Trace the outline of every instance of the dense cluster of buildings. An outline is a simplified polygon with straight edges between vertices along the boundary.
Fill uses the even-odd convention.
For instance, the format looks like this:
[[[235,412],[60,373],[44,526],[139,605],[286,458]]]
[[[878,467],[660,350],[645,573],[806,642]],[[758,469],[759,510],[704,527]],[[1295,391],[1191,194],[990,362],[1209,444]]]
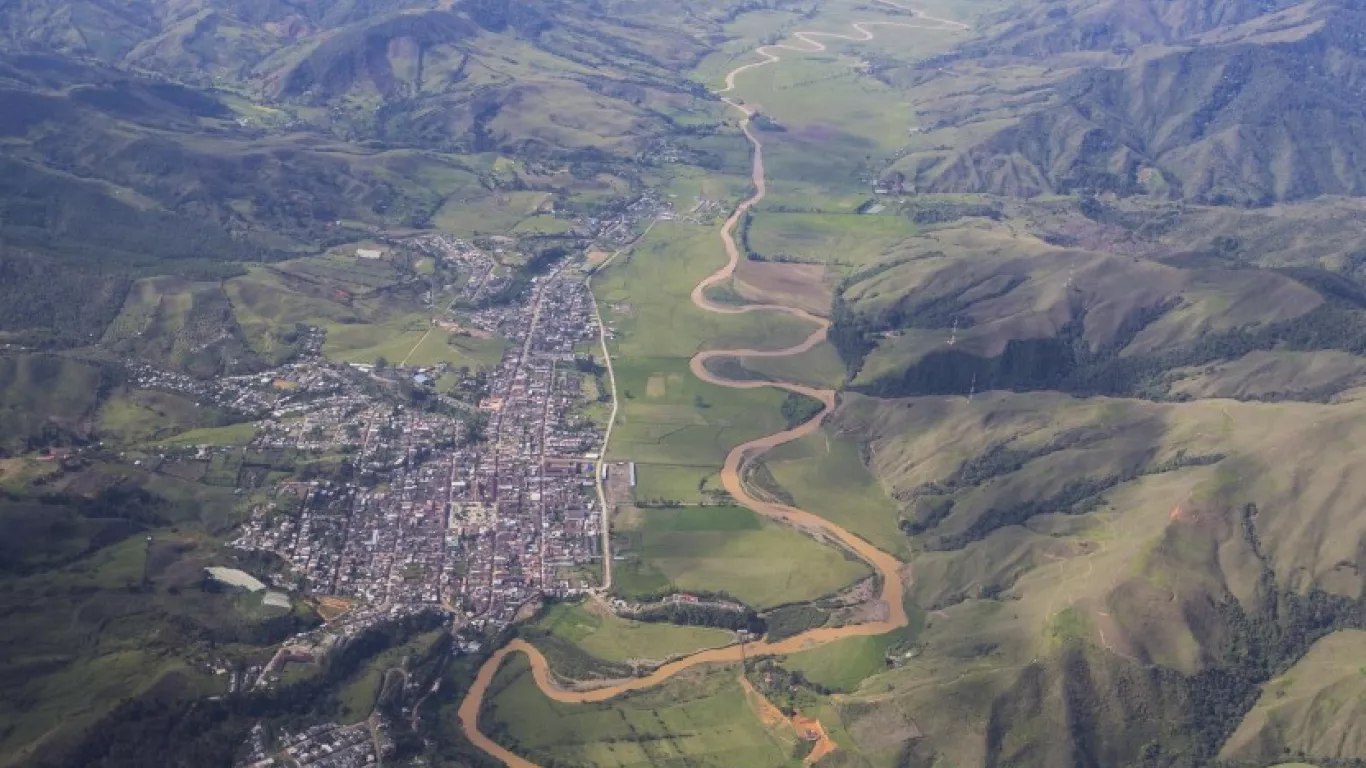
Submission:
[[[268,747],[264,732],[258,727],[248,740],[248,756],[237,764],[243,768],[361,768],[378,764],[382,752],[388,750],[389,744],[379,724],[362,723],[343,727],[332,723],[313,726],[298,733],[287,734],[273,747]]]
[[[280,587],[351,599],[376,608],[423,605],[444,607],[476,629],[497,629],[511,622],[523,604],[544,594],[564,596],[593,587],[601,555],[602,509],[596,486],[601,427],[582,415],[584,347],[597,341],[599,330],[586,284],[566,269],[535,277],[523,302],[474,312],[510,342],[501,362],[482,377],[486,394],[477,405],[431,410],[376,400],[364,384],[378,372],[316,362],[288,371],[286,393],[267,404],[267,418],[253,444],[259,448],[292,447],[317,453],[347,451],[357,477],[343,482],[334,478],[281,483],[272,502],[257,506],[233,545],[241,549],[273,552],[289,565],[274,577]],[[470,261],[476,259],[463,243],[435,236],[430,247],[450,247]]]

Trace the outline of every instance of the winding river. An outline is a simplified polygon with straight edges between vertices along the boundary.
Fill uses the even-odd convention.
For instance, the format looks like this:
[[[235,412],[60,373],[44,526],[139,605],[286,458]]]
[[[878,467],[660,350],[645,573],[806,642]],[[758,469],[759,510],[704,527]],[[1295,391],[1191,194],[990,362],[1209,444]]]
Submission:
[[[810,322],[815,328],[805,340],[791,347],[773,350],[739,349],[705,350],[690,359],[692,373],[708,383],[735,389],[774,387],[818,399],[824,406],[813,418],[796,427],[750,441],[731,449],[720,472],[723,486],[739,504],[755,512],[807,530],[818,530],[837,540],[871,565],[878,574],[881,590],[878,599],[886,608],[884,619],[858,624],[813,629],[777,642],[763,641],[702,651],[660,667],[649,675],[590,690],[568,691],[554,684],[546,658],[533,645],[516,638],[493,654],[480,669],[458,712],[462,730],[472,743],[512,768],[538,768],[535,764],[502,747],[478,730],[478,717],[492,679],[510,653],[523,653],[529,658],[534,679],[545,696],[562,703],[601,702],[630,691],[650,688],[689,668],[703,664],[734,663],[746,658],[792,654],[844,638],[879,635],[907,626],[900,561],[830,521],[805,510],[760,499],[748,491],[740,478],[743,463],[773,448],[815,432],[835,405],[835,391],[786,382],[733,380],[717,376],[705,366],[709,360],[727,357],[783,357],[807,352],[825,339],[830,321],[799,308],[770,304],[731,305],[714,303],[705,296],[708,289],[731,278],[741,256],[733,234],[742,216],[767,195],[762,144],[750,125],[755,110],[727,96],[724,101],[742,114],[741,129],[752,146],[752,181],[755,192],[735,208],[719,232],[728,262],[694,286],[690,300],[702,310],[719,313],[781,312]],[[758,47],[755,52],[762,60],[737,67],[727,74],[722,95],[735,90],[735,77],[744,71],[780,62],[779,50],[807,53],[827,50],[815,37],[858,42],[874,39],[869,27],[880,26],[950,31],[967,29],[967,25],[934,17],[888,0],[875,0],[880,4],[897,8],[930,25],[895,21],[871,21],[852,24],[858,35],[801,31],[792,36],[804,45],[781,44]]]

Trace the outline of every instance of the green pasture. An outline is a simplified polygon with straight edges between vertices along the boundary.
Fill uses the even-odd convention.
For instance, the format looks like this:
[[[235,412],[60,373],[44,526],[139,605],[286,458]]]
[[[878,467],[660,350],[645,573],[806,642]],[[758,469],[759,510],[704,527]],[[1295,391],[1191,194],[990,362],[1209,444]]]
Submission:
[[[905,217],[893,214],[821,213],[774,212],[765,210],[753,214],[747,240],[752,251],[771,259],[785,258],[803,262],[821,263],[848,271],[863,268],[875,263],[917,232],[915,225]]]
[[[622,359],[615,364],[619,402],[618,422],[609,449],[610,457],[636,461],[640,464],[680,465],[718,468],[731,448],[746,441],[784,428],[780,409],[784,391],[774,388],[736,390],[703,382],[692,375],[684,358],[635,357]]]
[[[791,495],[797,506],[822,516],[851,531],[883,550],[903,559],[909,556],[909,538],[899,528],[900,509],[898,503],[888,495],[881,483],[864,465],[858,445],[835,436],[826,429],[791,443],[776,448],[762,459],[775,480]]]
[[[662,623],[637,622],[617,617],[605,609],[594,611],[582,603],[559,603],[550,607],[532,626],[550,633],[577,646],[588,654],[607,661],[649,660],[658,661],[704,649],[728,645],[734,637],[727,631],[702,627],[688,627]]]
[[[597,704],[559,704],[543,695],[534,683],[526,657],[519,654],[509,659],[495,677],[480,722],[499,742],[541,764],[585,765],[620,768],[668,765],[741,766],[764,768],[796,765],[790,745],[768,731],[759,720],[737,680],[738,671],[733,666],[686,673],[651,689]]]
[[[723,506],[638,510],[638,519],[618,518],[616,553],[626,557],[613,571],[618,591],[628,596],[646,595],[669,589],[689,591],[725,592],[753,607],[764,608],[794,602],[808,601],[835,592],[870,573],[862,562],[846,558],[840,551],[743,508]]]
[[[617,331],[613,346],[614,358],[630,359],[643,356],[688,358],[703,348],[782,348],[799,342],[813,331],[811,324],[781,313],[758,312],[735,316],[705,311],[692,304],[690,297],[694,285],[725,263],[725,254],[715,227],[692,225],[679,222],[660,222],[635,248],[620,257],[594,279],[594,289],[608,323]]]

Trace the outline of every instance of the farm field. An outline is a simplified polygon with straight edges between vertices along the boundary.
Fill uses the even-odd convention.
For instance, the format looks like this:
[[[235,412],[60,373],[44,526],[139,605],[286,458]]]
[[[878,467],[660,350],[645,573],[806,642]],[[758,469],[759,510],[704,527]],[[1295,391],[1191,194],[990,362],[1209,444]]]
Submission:
[[[626,596],[645,596],[669,589],[727,593],[758,610],[788,603],[811,600],[834,592],[870,574],[865,563],[845,557],[841,552],[778,523],[769,522],[745,508],[721,506],[634,510],[619,516],[616,522],[617,540],[614,550],[626,558],[615,568],[616,588]]]
[[[839,388],[845,380],[845,367],[831,343],[824,342],[801,354],[783,357],[746,357],[736,359],[739,365],[756,378],[794,382],[822,388]]]
[[[245,445],[250,442],[257,432],[257,425],[253,422],[244,422],[220,427],[207,427],[188,430],[165,440],[168,445],[207,445],[228,446]]]
[[[714,228],[676,222],[660,222],[634,249],[618,258],[594,280],[594,289],[608,323],[617,331],[612,345],[614,358],[628,361],[642,357],[679,357],[683,365],[697,351],[707,348],[781,348],[798,343],[813,331],[810,324],[783,314],[759,312],[742,315],[722,315],[704,311],[693,305],[689,298],[694,285],[725,262]]]
[[[119,392],[102,403],[96,415],[96,431],[103,438],[129,443],[156,439],[167,434],[198,427],[211,427],[223,418],[222,414],[214,409],[203,407],[184,397],[170,393],[151,390],[130,390]]]
[[[456,233],[461,236],[490,235],[504,235],[530,227],[530,231],[540,231],[537,227],[537,212],[551,197],[548,193],[527,191],[490,194],[485,190],[476,187],[477,192],[469,197],[454,196],[446,201],[433,217],[433,224],[444,231]],[[556,220],[546,217],[550,221]]]
[[[549,699],[536,688],[526,657],[517,654],[496,674],[480,724],[497,741],[541,764],[630,768],[657,765],[745,766],[749,768],[776,768],[799,764],[791,755],[795,737],[780,728],[769,729],[758,717],[736,678],[739,670],[733,667],[701,669],[680,675],[659,687],[602,704],[560,704]]]
[[[856,191],[863,187],[858,172],[872,160],[884,160],[909,141],[908,128],[918,125],[916,110],[902,91],[864,72],[867,60],[884,52],[923,57],[951,48],[958,35],[942,31],[884,27],[873,41],[859,42],[824,39],[827,50],[808,52],[781,50],[782,62],[743,72],[735,79],[737,96],[787,128],[759,133],[765,149],[767,174],[772,181],[806,183],[817,179],[826,190],[836,194]],[[792,19],[783,31],[812,30],[851,34],[850,20],[908,21],[909,15],[874,6],[855,9],[853,3],[838,2],[824,5],[812,19]],[[731,58],[720,52],[705,60],[698,74],[703,79],[719,78],[723,69],[716,60]],[[738,60],[760,60],[756,54],[750,53]]]
[[[608,457],[637,462],[640,482],[636,498],[696,504],[708,500],[716,487],[715,476],[727,452],[736,445],[783,427],[780,407],[784,394],[776,389],[734,390],[699,381],[689,370],[689,357],[704,347],[749,346],[771,348],[797,343],[812,331],[809,324],[774,312],[727,316],[704,312],[692,305],[688,296],[698,279],[716,268],[723,256],[712,228],[662,221],[638,247],[619,258],[593,282],[607,321],[617,331],[611,344],[616,371],[620,410]]]
[[[404,362],[407,366],[428,367],[444,362],[454,367],[468,366],[472,369],[497,367],[507,345],[504,339],[483,339],[453,334],[438,328],[433,330],[402,356],[391,362]]]
[[[406,360],[409,366],[425,367],[444,362],[456,367],[467,366],[473,369],[496,366],[506,345],[502,339],[481,339],[455,335],[440,329],[433,329],[427,315],[410,314],[395,317],[379,323],[355,325],[328,325],[323,351],[327,357],[337,361],[370,364],[382,356],[389,364],[396,365]]]
[[[910,556],[910,539],[898,526],[900,512],[898,503],[886,493],[881,483],[863,464],[857,444],[842,439],[828,429],[777,448],[761,459],[780,486],[790,494],[797,506],[816,513],[854,532],[879,548],[904,559]]]
[[[356,256],[354,245],[322,255],[291,260],[274,265],[273,269],[287,278],[292,278],[302,283],[320,286],[332,290],[342,290],[353,296],[363,296],[394,285],[401,281],[405,275],[388,259],[363,260]]]
[[[695,479],[690,481],[691,487],[679,487],[676,481],[669,481],[667,495],[655,495],[657,482],[664,472],[699,478],[716,473],[731,447],[781,428],[783,423],[780,409],[784,393],[776,389],[732,390],[700,381],[689,371],[686,358],[632,357],[616,362],[617,389],[620,402],[617,425],[609,450],[609,458],[636,460],[644,487],[637,488],[637,497],[674,501],[701,501]]]
[[[848,273],[873,265],[900,245],[917,234],[917,226],[895,211],[872,215],[852,213],[798,213],[761,210],[752,216],[747,238],[751,252],[764,258],[824,264],[838,273]]]
[[[808,681],[837,692],[855,691],[864,680],[887,669],[886,654],[898,639],[896,632],[878,636],[846,638],[812,650],[794,654],[781,660],[783,668],[802,673]]]
[[[576,645],[586,653],[607,661],[647,660],[660,661],[679,655],[728,644],[733,641],[732,633],[718,629],[680,626],[664,623],[637,622],[617,617],[604,607],[595,606],[590,603],[556,603],[531,625]]]
[[[223,287],[232,308],[233,315],[252,349],[267,359],[273,358],[278,341],[275,337],[299,324],[324,325],[328,323],[364,323],[370,315],[366,307],[341,303],[325,286],[312,286],[282,272],[258,266],[249,266],[246,275],[224,281]]]

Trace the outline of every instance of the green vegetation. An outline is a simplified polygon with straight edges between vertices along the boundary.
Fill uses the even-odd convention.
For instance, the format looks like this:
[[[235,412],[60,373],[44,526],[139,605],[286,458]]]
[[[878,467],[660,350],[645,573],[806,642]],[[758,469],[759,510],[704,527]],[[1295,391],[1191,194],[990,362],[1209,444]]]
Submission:
[[[576,645],[586,653],[608,661],[652,660],[656,662],[702,649],[730,644],[733,635],[725,631],[700,627],[683,627],[666,624],[641,622],[618,618],[605,608],[587,603],[558,603],[553,605],[530,626]]]
[[[175,278],[148,278],[133,285],[119,314],[107,328],[101,341],[102,345],[123,357],[144,360],[167,370],[181,371],[200,378],[207,378],[220,373],[242,373],[260,365],[232,317],[231,305],[220,283],[182,281]]]
[[[764,616],[768,631],[768,637],[773,640],[779,640],[799,634],[808,630],[825,625],[829,617],[827,612],[816,606],[808,604],[797,604],[780,608]]]
[[[113,382],[113,372],[98,364],[51,355],[0,356],[0,454],[25,453],[51,446],[69,444],[85,435],[84,421],[91,416],[104,392]]]
[[[858,444],[824,431],[774,449],[760,460],[776,483],[791,497],[796,506],[814,512],[852,531],[882,549],[903,558],[908,554],[908,541],[898,525],[900,514],[899,506],[865,465]]]
[[[246,445],[253,439],[257,431],[257,424],[249,422],[245,422],[221,427],[190,429],[164,441],[171,445],[201,445],[234,446]]]
[[[880,636],[846,638],[812,650],[793,655],[781,660],[782,667],[802,674],[806,679],[829,690],[847,692],[855,691],[864,680],[887,669],[887,656],[899,643],[898,633],[889,633]]]
[[[1318,640],[1298,662],[1266,683],[1257,702],[1222,748],[1219,758],[1230,761],[1256,761],[1272,759],[1284,754],[1307,755],[1327,763],[1358,758],[1366,749],[1362,736],[1352,724],[1359,722],[1366,676],[1361,670],[1366,632],[1359,630],[1339,630]]]
[[[740,507],[700,507],[672,509],[642,509],[631,514],[637,519],[617,518],[615,551],[628,558],[615,567],[616,588],[626,596],[648,596],[670,588],[686,591],[723,592],[753,607],[760,608],[810,600],[829,594],[867,575],[867,566],[786,527],[763,519]]]
[[[925,15],[963,20],[970,31],[877,25],[875,41],[840,41],[741,73],[732,97],[761,108],[769,193],[738,233],[749,256],[726,291],[833,314],[829,342],[800,357],[721,362],[727,375],[847,387],[825,429],[751,464],[754,485],[845,527],[913,564],[904,575],[924,630],[837,642],[756,665],[751,680],[779,706],[817,716],[840,745],[822,764],[1191,766],[1300,759],[1329,766],[1360,759],[1361,552],[1366,434],[1366,301],[1360,139],[1361,8],[1346,2],[926,0]],[[711,314],[690,304],[691,287],[723,262],[715,226],[749,187],[749,147],[714,91],[728,71],[799,28],[851,33],[850,22],[913,19],[884,3],[573,3],[568,0],[295,3],[203,0],[188,17],[149,0],[93,1],[49,14],[38,2],[0,9],[0,82],[6,157],[0,168],[0,453],[0,548],[0,754],[63,764],[203,766],[223,762],[258,719],[280,726],[400,710],[443,674],[416,734],[399,729],[401,761],[424,750],[430,764],[479,764],[455,731],[453,709],[478,658],[448,659],[449,640],[424,624],[377,632],[273,694],[225,699],[205,664],[254,662],[314,617],[198,588],[203,565],[233,561],[221,545],[248,502],[241,479],[323,472],[337,457],[261,456],[242,447],[191,460],[183,445],[245,446],[257,430],[171,394],[127,388],[116,366],[132,359],[206,378],[294,360],[322,331],[332,360],[482,367],[498,361],[504,342],[451,335],[432,323],[466,277],[444,260],[401,253],[405,236],[434,228],[461,237],[504,235],[506,267],[567,246],[571,216],[602,219],[648,190],[671,196],[676,212],[594,279],[613,341],[621,406],[610,458],[640,463],[635,498],[616,509],[619,589],[634,597],[681,589],[726,593],[765,609],[775,637],[877,610],[804,605],[867,574],[826,544],[728,505],[716,473],[733,446],[811,418],[813,405],[772,388],[737,391],[699,383],[687,368],[698,349],[789,346],[812,328],[782,313]],[[501,673],[484,722],[543,765],[796,765],[802,754],[784,728],[763,726],[728,669],[703,670],[603,705],[557,706],[539,695],[518,658]],[[624,660],[685,652],[723,633],[598,616],[585,606],[556,606],[526,631],[559,670],[583,677],[630,674]],[[395,251],[377,262],[349,255],[359,242]],[[650,617],[708,624],[717,616],[680,610]]]
[[[130,526],[116,533],[106,521],[100,537],[89,540],[95,551],[75,552],[58,567],[7,582],[2,609],[10,617],[0,642],[5,660],[0,673],[6,691],[3,717],[10,726],[4,734],[3,752],[9,756],[39,745],[58,746],[105,716],[121,700],[155,689],[190,698],[220,691],[221,683],[191,664],[212,657],[214,645],[237,645],[243,652],[273,644],[310,623],[308,615],[261,612],[250,600],[201,590],[202,567],[212,561],[213,551],[197,538],[160,533],[150,547]],[[29,547],[49,546],[46,530],[10,529],[13,535],[28,537]],[[66,607],[60,612],[43,609],[51,603]],[[105,515],[118,512],[118,507],[106,507]],[[17,513],[10,505],[5,515]]]
[[[202,407],[180,395],[152,390],[129,390],[120,392],[102,403],[97,414],[96,432],[103,439],[127,443],[139,443],[157,439],[170,433],[182,433],[188,429],[210,428],[226,418],[215,409]],[[220,430],[218,434],[231,435]]]
[[[793,382],[823,388],[837,389],[843,385],[846,371],[843,363],[832,345],[824,342],[806,353],[785,357],[745,357],[738,360],[745,373],[742,378],[755,378]]]
[[[736,680],[735,668],[689,672],[655,688],[605,704],[559,704],[543,696],[532,679],[524,656],[511,657],[495,678],[481,722],[487,733],[501,743],[543,765],[610,765],[629,766],[657,764],[661,760],[703,760],[716,764],[756,766],[786,766],[792,764],[789,747],[761,723]]]
[[[709,313],[691,304],[690,293],[696,283],[723,264],[724,257],[714,228],[689,225],[678,222],[660,222],[634,249],[615,260],[593,283],[607,321],[618,331],[613,355],[630,361],[646,357],[687,359],[701,348],[757,347],[779,348],[797,343],[811,332],[810,324],[780,313],[752,313],[738,316]]]
[[[429,689],[450,649],[449,637],[441,633],[430,643],[420,636],[440,625],[438,614],[422,613],[373,626],[355,636],[345,647],[329,655],[315,674],[296,676],[294,682],[266,691],[235,697],[217,697],[186,706],[185,697],[192,695],[182,687],[162,685],[144,695],[123,701],[84,738],[53,752],[53,760],[75,764],[130,765],[150,759],[160,765],[188,766],[222,761],[223,755],[231,755],[258,722],[271,727],[297,727],[298,722],[338,717],[343,708],[338,692],[380,654],[406,644],[413,649],[425,647],[422,657],[409,657],[407,671],[417,679],[419,689]],[[380,705],[392,717],[415,700],[406,697],[401,686],[386,686]],[[457,668],[445,683],[458,687],[468,683]]]
[[[376,707],[381,690],[386,686],[386,681],[391,675],[400,679],[407,675],[403,665],[407,659],[421,657],[430,652],[443,635],[443,630],[431,630],[416,635],[406,642],[386,649],[366,661],[357,673],[341,685],[337,693],[341,708],[338,718],[338,723],[347,724],[358,722],[367,718]]]
[[[647,357],[621,360],[615,367],[621,410],[619,427],[624,435],[622,444],[649,443],[622,449],[622,453],[644,462],[699,464],[712,460],[718,465],[732,446],[761,435],[772,425],[781,425],[779,410],[784,394],[779,390],[738,391],[700,381],[688,371],[686,360]]]
[[[429,318],[418,315],[397,316],[378,324],[332,325],[327,327],[327,338],[323,349],[325,356],[342,361],[369,364],[382,357],[393,364],[405,363],[414,366],[430,366],[444,361],[454,366],[492,367],[500,360],[505,343],[501,340],[485,340],[457,336],[433,327]]]
[[[781,407],[781,413],[789,429],[802,425],[811,420],[824,409],[824,404],[818,399],[797,392],[790,392],[784,397]]]
[[[779,212],[772,210],[781,204],[767,203],[759,212],[752,215],[743,229],[750,259],[766,261],[790,261],[825,264],[843,271],[850,271],[870,266],[917,233],[915,225],[905,217],[896,214],[862,215],[858,213],[813,213]]]

